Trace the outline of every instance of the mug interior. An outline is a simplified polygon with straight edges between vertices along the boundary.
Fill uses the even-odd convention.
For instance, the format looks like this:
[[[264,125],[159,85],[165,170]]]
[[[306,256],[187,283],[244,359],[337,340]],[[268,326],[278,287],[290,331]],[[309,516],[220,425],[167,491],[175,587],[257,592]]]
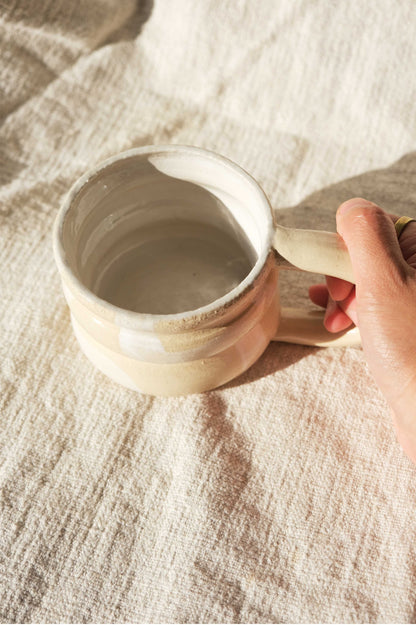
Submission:
[[[142,148],[128,152],[108,161],[78,183],[71,193],[61,219],[59,235],[66,266],[86,289],[102,300],[124,310],[153,315],[172,315],[216,305],[225,298],[234,296],[252,280],[262,267],[270,249],[272,230],[272,218],[268,201],[261,189],[249,175],[228,160],[197,148],[168,146],[163,148]]]

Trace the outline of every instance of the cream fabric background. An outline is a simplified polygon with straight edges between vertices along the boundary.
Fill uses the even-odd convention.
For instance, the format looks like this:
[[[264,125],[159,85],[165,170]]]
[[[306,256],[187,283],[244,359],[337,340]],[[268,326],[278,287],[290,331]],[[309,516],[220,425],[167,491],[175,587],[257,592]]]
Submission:
[[[260,181],[284,224],[333,229],[336,206],[350,196],[363,195],[396,212],[416,216],[416,73],[416,6],[413,0],[286,1],[214,0],[72,0],[2,0],[0,12],[0,324],[1,408],[0,431],[0,619],[4,622],[306,622],[414,622],[416,615],[416,471],[396,443],[387,406],[368,373],[361,349],[314,349],[275,343],[246,375],[224,388],[198,396],[165,399],[142,396],[115,386],[91,367],[76,345],[51,252],[51,228],[60,202],[72,182],[90,166],[119,151],[151,143],[187,143],[213,149],[237,161]],[[284,300],[303,301],[310,277],[291,274],[282,287]]]

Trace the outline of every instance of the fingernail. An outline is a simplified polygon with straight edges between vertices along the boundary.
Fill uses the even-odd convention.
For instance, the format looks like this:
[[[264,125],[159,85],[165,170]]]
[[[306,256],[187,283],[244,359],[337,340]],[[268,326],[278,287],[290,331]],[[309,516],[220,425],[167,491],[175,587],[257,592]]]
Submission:
[[[361,207],[371,203],[361,198],[353,198],[349,200],[348,200],[340,205],[338,209],[337,214],[342,216],[344,215],[352,209],[353,209],[359,206]]]

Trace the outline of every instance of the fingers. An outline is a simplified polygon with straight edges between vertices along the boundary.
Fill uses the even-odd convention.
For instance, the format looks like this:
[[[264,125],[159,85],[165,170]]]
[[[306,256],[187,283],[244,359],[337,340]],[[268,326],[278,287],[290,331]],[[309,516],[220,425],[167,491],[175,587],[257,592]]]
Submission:
[[[414,268],[416,268],[416,222],[410,222],[406,227],[400,236],[400,247],[404,258],[406,262]]]
[[[332,298],[336,301],[341,301],[347,298],[350,294],[353,289],[353,285],[349,282],[338,278],[327,276],[326,279],[326,284],[329,292]]]
[[[353,287],[347,297],[338,303],[338,304],[341,309],[349,318],[355,325],[358,325],[358,320],[356,306],[356,300],[355,287]]]
[[[309,296],[312,302],[317,305],[323,308],[326,308],[328,301],[328,295],[329,297],[327,286],[324,284],[318,284],[316,285],[312,285],[309,289]]]
[[[354,286],[350,283],[344,280],[327,276],[326,277],[326,284],[316,284],[309,287],[309,296],[312,302],[317,305],[326,308],[328,301],[328,293],[332,299],[338,302],[342,302],[351,296],[354,290]]]
[[[360,198],[356,198],[343,203],[337,211],[337,230],[346,243],[350,255],[357,287],[368,290],[379,291],[386,287],[390,279],[394,282],[408,274],[409,268],[404,260],[396,234],[392,219],[379,207],[373,203]]]
[[[324,319],[324,325],[326,329],[330,332],[339,332],[345,330],[352,325],[352,322],[348,315],[342,310],[336,301],[335,301],[329,296]]]
[[[384,301],[388,293],[393,296],[395,287],[406,279],[410,271],[414,271],[406,262],[405,250],[401,249],[394,226],[395,216],[389,215],[372,202],[360,198],[356,198],[346,202],[339,207],[337,214],[337,227],[348,248],[359,293],[370,296],[373,302]],[[326,328],[333,333],[348,328],[352,322],[358,325],[356,305],[355,287],[350,282],[327,276],[326,285],[316,285],[310,289],[310,297],[314,303],[326,308],[324,323]],[[409,238],[411,223],[408,227],[409,249],[414,249],[413,241]]]
[[[356,323],[355,302],[355,294],[353,289],[350,289],[350,293],[346,299],[341,302],[337,302],[331,297],[325,284],[312,285],[309,289],[309,296],[313,303],[326,309],[324,320],[324,324],[327,330],[331,332],[339,332],[344,330],[351,326],[352,322]]]

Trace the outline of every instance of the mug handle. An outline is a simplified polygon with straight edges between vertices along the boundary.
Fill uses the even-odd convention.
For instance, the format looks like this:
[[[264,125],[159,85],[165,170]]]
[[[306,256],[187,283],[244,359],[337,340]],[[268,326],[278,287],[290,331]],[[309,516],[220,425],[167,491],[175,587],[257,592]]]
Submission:
[[[338,234],[322,231],[302,230],[276,225],[273,244],[277,254],[277,262],[279,267],[283,269],[298,269],[310,272],[334,276],[354,283],[354,277],[350,258],[344,242]],[[279,326],[277,333],[273,340],[315,346],[357,346],[362,343],[357,326],[343,332],[335,333],[328,332],[323,325],[324,311],[289,308],[282,308]]]

